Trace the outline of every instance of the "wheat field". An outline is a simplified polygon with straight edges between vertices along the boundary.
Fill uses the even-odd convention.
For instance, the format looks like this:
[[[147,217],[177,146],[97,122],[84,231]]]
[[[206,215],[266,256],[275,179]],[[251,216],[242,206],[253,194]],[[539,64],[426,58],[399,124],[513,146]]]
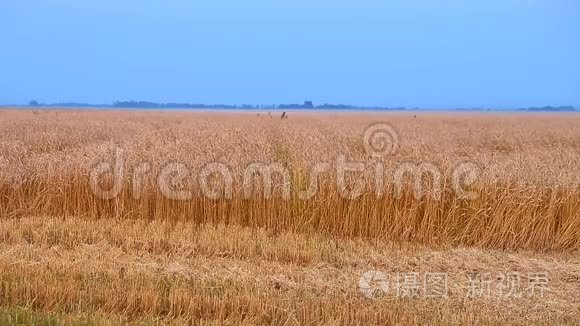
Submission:
[[[573,114],[291,112],[282,120],[279,112],[98,111],[1,109],[0,114],[0,319],[3,323],[74,324],[311,324],[580,324],[580,174],[580,116]],[[371,153],[364,133],[379,122],[391,128],[391,150]],[[428,295],[427,281],[434,275],[445,275],[445,294]],[[271,192],[259,174],[246,178],[249,168],[274,167]],[[389,278],[389,287],[373,278],[371,292],[365,292],[365,276],[376,270]],[[339,182],[338,168],[346,162],[362,167]],[[475,277],[485,275],[490,293],[474,293]],[[324,165],[329,171],[313,177],[313,167]],[[306,189],[316,189],[307,199],[300,196]],[[533,282],[539,274],[544,281],[541,288]],[[344,196],[358,188],[355,197]],[[227,174],[216,174],[216,166]]]

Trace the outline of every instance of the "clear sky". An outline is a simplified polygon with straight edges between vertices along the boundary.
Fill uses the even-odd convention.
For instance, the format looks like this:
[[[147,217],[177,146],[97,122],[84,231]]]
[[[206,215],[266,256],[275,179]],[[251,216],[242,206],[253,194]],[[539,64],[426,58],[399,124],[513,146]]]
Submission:
[[[369,105],[437,107],[467,107],[475,106],[508,107],[558,105],[580,105],[580,0],[402,0],[398,1],[376,0],[213,0],[209,1],[181,0],[103,0],[90,2],[77,0],[1,0],[0,5],[0,103],[26,103],[33,99],[45,102],[76,102],[109,103],[116,100],[141,100],[167,102],[272,104],[277,103],[299,103],[305,101]]]

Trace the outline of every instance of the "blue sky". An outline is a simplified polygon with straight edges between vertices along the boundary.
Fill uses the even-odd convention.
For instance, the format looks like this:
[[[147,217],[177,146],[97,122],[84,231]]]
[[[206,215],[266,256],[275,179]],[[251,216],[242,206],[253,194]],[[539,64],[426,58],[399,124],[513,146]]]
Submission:
[[[74,0],[5,0],[0,3],[0,103],[26,103],[33,99],[45,102],[76,102],[109,103],[116,100],[142,100],[167,102],[276,104],[302,101],[416,107],[512,107],[544,105],[580,105],[580,2],[575,0],[488,0],[484,1],[446,0],[439,1],[331,0],[162,1],[106,0],[89,2]]]

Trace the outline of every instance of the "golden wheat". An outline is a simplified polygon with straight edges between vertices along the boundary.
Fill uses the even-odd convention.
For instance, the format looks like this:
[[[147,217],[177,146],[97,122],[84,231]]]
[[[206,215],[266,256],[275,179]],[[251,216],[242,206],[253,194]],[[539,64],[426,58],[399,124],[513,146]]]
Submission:
[[[78,322],[82,320],[128,322],[317,324],[322,323],[466,323],[578,321],[578,261],[572,254],[580,245],[580,117],[575,115],[487,114],[412,114],[293,113],[288,120],[241,113],[38,111],[5,110],[0,113],[0,217],[1,272],[0,304],[5,310],[0,317]],[[446,271],[456,280],[448,301],[387,298],[370,302],[357,289],[359,275],[372,268],[390,271]],[[523,272],[551,270],[551,291],[546,299],[526,298],[516,302],[485,300],[465,301],[463,283],[470,270],[498,271],[511,268]],[[297,194],[313,181],[309,172],[316,163],[335,165],[339,156],[350,162],[365,162],[365,167],[347,186],[358,179],[366,180],[362,195],[354,200],[345,199],[337,185],[335,171],[321,176],[315,196],[302,200]],[[251,180],[255,191],[245,197],[242,175],[254,163],[279,164],[290,172],[291,194],[284,198],[279,174],[274,176],[275,191],[269,199],[260,180]],[[221,163],[233,174],[231,198],[212,199],[202,195],[197,173],[212,163]],[[376,122],[386,122],[395,128],[400,141],[397,151],[371,158],[364,145],[364,129]],[[98,197],[91,183],[91,174],[101,163],[115,164],[117,159],[124,166],[119,193],[109,200]],[[159,178],[167,164],[179,164],[191,172],[178,187],[192,192],[188,200],[169,199],[159,186]],[[415,195],[412,176],[404,178],[401,186],[395,182],[396,169],[408,163],[416,166],[425,163],[441,172],[442,192],[433,191],[434,177],[419,176],[425,193]],[[477,195],[475,199],[464,199],[453,190],[452,171],[465,162],[476,165],[480,173],[468,189]],[[382,163],[381,194],[376,195],[375,163]],[[109,190],[115,182],[106,174],[100,175],[99,185]],[[224,180],[210,178],[219,189]]]

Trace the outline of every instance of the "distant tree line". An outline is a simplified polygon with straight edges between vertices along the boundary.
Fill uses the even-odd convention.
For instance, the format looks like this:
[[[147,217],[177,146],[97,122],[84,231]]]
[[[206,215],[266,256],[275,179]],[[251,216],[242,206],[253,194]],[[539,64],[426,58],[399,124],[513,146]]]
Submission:
[[[29,102],[28,106],[35,107],[101,107],[124,108],[147,109],[247,109],[251,110],[262,109],[333,109],[338,110],[359,109],[392,110],[405,110],[405,108],[371,107],[365,107],[342,104],[330,104],[326,103],[321,105],[315,105],[310,101],[306,101],[302,104],[261,104],[257,105],[247,104],[232,105],[224,104],[166,103],[160,103],[145,101],[116,101],[112,104],[100,104],[78,103],[73,102],[45,104],[34,100]]]
[[[332,109],[339,110],[358,109],[362,108],[366,109],[385,110],[407,110],[403,107],[392,107],[394,108],[375,106],[377,107],[365,107],[342,104],[330,104],[326,103],[321,105],[315,105],[310,101],[306,101],[302,104],[277,104],[259,105],[245,104],[237,105],[215,104],[202,104],[180,103],[161,103],[138,101],[118,101],[113,103],[113,107],[120,108],[145,108],[158,109],[171,108],[212,109]]]
[[[551,106],[546,106],[542,107],[535,107],[523,108],[519,110],[522,111],[536,111],[534,112],[541,111],[552,111],[559,112],[576,111],[575,107],[571,106],[559,106],[555,107]]]
[[[272,109],[308,109],[331,110],[353,110],[357,109],[372,110],[378,110],[401,111],[408,110],[404,107],[363,106],[358,106],[343,104],[330,104],[326,103],[319,105],[315,105],[310,101],[306,101],[302,104],[261,104],[257,105],[247,104],[232,105],[224,104],[204,104],[182,103],[160,103],[144,101],[117,101],[112,104],[98,104],[80,103],[70,102],[46,104],[33,100],[29,102],[28,106],[33,107],[63,107],[116,108],[149,109],[245,109],[249,110]],[[572,106],[544,106],[542,107],[532,107],[515,109],[519,111],[542,112],[561,112],[576,111],[576,108]],[[457,111],[494,111],[494,109],[477,107],[472,108],[456,108]],[[409,109],[416,111],[424,111],[417,107]]]
[[[117,101],[113,103],[113,107],[120,108],[136,108],[153,109],[176,108],[213,108],[211,109],[220,108],[228,109],[243,108],[255,108],[251,105],[237,105],[215,104],[208,105],[208,104],[177,103],[160,103],[140,101]]]

